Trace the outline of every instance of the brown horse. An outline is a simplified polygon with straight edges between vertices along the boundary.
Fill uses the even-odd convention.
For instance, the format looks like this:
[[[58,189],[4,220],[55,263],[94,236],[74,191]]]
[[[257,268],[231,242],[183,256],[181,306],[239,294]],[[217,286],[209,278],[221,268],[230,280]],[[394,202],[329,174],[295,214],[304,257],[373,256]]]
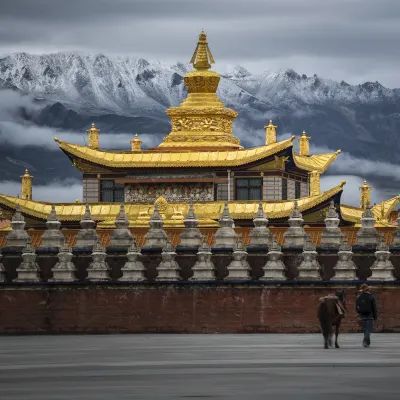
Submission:
[[[320,303],[318,307],[318,317],[324,339],[324,348],[327,349],[332,346],[333,326],[335,326],[335,348],[339,348],[338,339],[339,332],[341,323],[344,313],[339,312],[337,303],[338,299],[343,305],[345,309],[346,302],[343,292],[336,292],[334,296],[327,296],[320,299]]]

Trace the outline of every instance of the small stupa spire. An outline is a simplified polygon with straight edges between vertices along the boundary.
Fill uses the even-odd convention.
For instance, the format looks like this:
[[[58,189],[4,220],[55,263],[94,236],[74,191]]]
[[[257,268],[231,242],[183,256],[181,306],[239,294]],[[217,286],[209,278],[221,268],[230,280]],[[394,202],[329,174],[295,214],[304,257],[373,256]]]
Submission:
[[[371,200],[371,188],[373,188],[369,185],[368,185],[366,180],[364,180],[364,182],[362,186],[360,186],[360,209],[361,207],[364,211],[367,207],[367,204],[370,204]]]
[[[193,55],[190,61],[191,64],[193,64],[194,68],[198,70],[207,70],[211,67],[211,63],[215,63],[214,59],[208,45],[207,41],[207,37],[203,29],[199,36],[199,40]]]
[[[100,130],[96,128],[94,123],[93,122],[91,128],[87,130],[87,131],[89,135],[88,142],[89,140],[89,147],[93,149],[99,149],[99,136]]]
[[[21,198],[25,200],[32,200],[32,182],[33,176],[30,175],[28,169],[26,169],[24,174],[21,178]]]
[[[264,128],[266,131],[266,145],[268,145],[273,144],[277,142],[276,131],[277,126],[273,125],[273,121],[271,119],[269,122],[269,125],[264,126]]]
[[[303,131],[301,137],[298,138],[298,139],[300,143],[300,155],[304,156],[308,156],[310,155],[309,140],[312,138],[308,136],[307,136],[305,131]]]
[[[130,141],[131,145],[131,147],[132,151],[141,151],[141,146],[142,140],[140,140],[138,135],[136,132],[134,139]]]

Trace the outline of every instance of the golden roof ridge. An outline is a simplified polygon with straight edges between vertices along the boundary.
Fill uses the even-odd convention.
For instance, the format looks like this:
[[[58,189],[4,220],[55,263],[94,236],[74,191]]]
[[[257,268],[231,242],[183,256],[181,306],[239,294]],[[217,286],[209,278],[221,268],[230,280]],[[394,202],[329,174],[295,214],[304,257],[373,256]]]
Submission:
[[[144,151],[140,152],[116,153],[109,151],[104,151],[66,142],[59,140],[59,147],[64,151],[74,157],[80,159],[103,166],[118,168],[145,168],[153,167],[157,168],[164,167],[204,167],[237,166],[247,164],[275,154],[292,146],[295,135],[284,141],[265,146],[248,149],[204,151],[181,152],[177,151],[172,152],[166,151],[148,152]]]

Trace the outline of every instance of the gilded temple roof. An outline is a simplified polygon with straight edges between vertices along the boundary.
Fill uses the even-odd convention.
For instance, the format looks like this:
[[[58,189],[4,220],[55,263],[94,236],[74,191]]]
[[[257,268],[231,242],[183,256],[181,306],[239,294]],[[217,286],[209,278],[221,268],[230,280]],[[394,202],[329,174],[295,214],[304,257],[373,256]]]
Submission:
[[[104,151],[62,141],[56,138],[55,140],[59,143],[59,147],[73,159],[81,159],[103,167],[114,168],[157,168],[180,167],[229,167],[240,166],[269,157],[281,151],[293,146],[294,136],[290,139],[272,144],[249,149],[217,151],[218,150],[206,151],[157,151],[153,152],[147,150],[132,152]],[[297,167],[310,172],[316,170],[322,174],[337,157],[338,152],[322,154],[308,156],[302,156],[293,152],[294,161]]]
[[[399,195],[375,205],[372,209],[373,214],[377,224],[388,226],[393,226],[389,221],[389,215],[400,202],[400,195]],[[340,207],[341,214],[343,218],[347,221],[359,224],[361,219],[362,214],[364,210],[362,208],[345,205],[342,204]]]
[[[151,168],[180,167],[222,167],[239,166],[247,164],[273,155],[292,146],[295,135],[290,139],[269,145],[249,149],[213,151],[154,151],[126,152],[104,151],[62,141],[55,138],[62,150],[74,158],[85,160],[98,165],[113,168]]]
[[[332,153],[319,154],[308,156],[304,156],[293,152],[293,156],[296,166],[299,168],[310,172],[312,171],[316,171],[320,173],[324,173],[329,166],[331,164],[335,161],[338,154],[340,154],[340,150]]]
[[[51,211],[51,203],[27,200],[5,195],[0,195],[0,204],[13,210],[18,203],[23,214],[40,219],[45,220]],[[253,219],[258,209],[259,201],[232,201],[228,203],[230,212],[233,218],[238,220],[249,219]],[[297,200],[300,211],[304,212],[313,208],[327,201],[335,195],[343,190],[344,180],[341,184],[316,196],[304,197]],[[270,219],[287,218],[294,209],[294,200],[286,201],[263,201],[263,208]],[[120,210],[120,205],[117,203],[90,203],[90,209],[92,218],[97,221],[108,221],[113,220]],[[224,202],[217,201],[215,202],[202,202],[194,203],[194,208],[199,220],[216,220],[219,218],[224,206]],[[85,205],[80,203],[67,203],[63,204],[57,203],[55,207],[58,218],[62,221],[80,221],[85,210]],[[125,203],[125,210],[129,220],[133,221],[148,220],[154,209],[154,204],[149,204],[137,203],[133,204],[129,203]],[[166,219],[173,221],[182,220],[184,215],[188,212],[189,203],[172,203],[167,203],[163,212]]]

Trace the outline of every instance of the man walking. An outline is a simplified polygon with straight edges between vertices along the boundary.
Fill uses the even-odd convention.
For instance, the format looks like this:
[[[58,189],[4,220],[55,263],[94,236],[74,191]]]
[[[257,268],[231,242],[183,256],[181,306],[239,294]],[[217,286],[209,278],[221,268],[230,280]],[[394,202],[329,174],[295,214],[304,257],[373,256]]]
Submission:
[[[363,347],[370,347],[370,336],[372,332],[373,326],[373,321],[377,319],[377,313],[375,296],[370,292],[370,287],[365,283],[361,285],[359,294],[356,300],[356,311],[360,320],[362,323],[364,336],[363,343]]]

